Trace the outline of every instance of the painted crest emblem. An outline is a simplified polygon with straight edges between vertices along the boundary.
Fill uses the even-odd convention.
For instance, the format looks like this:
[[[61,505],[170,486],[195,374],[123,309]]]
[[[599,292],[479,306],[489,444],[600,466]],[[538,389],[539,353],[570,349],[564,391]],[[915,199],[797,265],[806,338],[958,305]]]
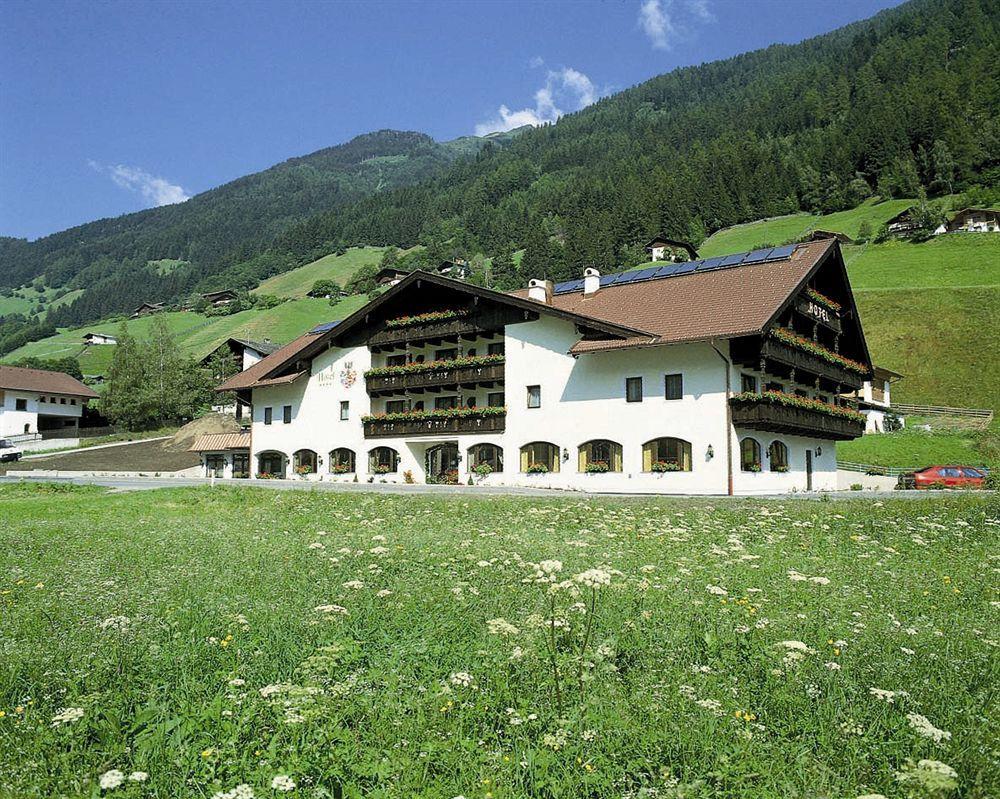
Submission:
[[[357,379],[357,372],[353,368],[353,364],[349,362],[344,364],[344,368],[340,374],[340,379],[342,386],[346,389],[352,388]]]

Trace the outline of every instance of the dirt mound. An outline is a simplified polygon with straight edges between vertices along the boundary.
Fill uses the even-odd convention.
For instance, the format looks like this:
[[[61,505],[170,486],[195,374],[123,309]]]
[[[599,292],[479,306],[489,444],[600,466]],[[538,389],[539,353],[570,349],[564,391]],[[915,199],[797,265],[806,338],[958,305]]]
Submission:
[[[240,432],[241,427],[238,421],[232,416],[226,414],[210,413],[198,419],[193,420],[179,429],[169,441],[165,442],[165,448],[174,451],[186,451],[198,436],[212,434]]]

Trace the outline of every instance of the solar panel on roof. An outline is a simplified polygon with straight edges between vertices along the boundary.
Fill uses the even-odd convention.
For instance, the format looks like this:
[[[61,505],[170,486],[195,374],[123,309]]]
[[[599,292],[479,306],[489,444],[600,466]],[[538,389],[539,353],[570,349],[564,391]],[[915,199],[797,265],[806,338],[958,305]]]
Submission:
[[[609,285],[614,282],[617,275],[606,275],[601,277],[599,285],[603,287]]]
[[[655,273],[654,278],[660,278],[667,277],[676,273],[679,265],[677,264],[668,264],[658,268]]]
[[[673,265],[675,266],[674,276],[675,275],[685,274],[693,272],[697,269],[701,269],[699,265],[703,262],[697,261],[687,262]]]
[[[725,258],[716,256],[697,262],[697,269],[700,271],[716,268],[721,264],[724,259]]]
[[[333,328],[339,324],[340,320],[330,322],[321,324],[313,328],[309,333],[319,333],[326,332]]]
[[[719,264],[718,267],[726,267],[738,265],[742,263],[746,257],[748,253],[738,253],[725,256]]]
[[[765,248],[756,250],[748,254],[743,261],[743,264],[759,263],[767,260],[769,255],[772,251],[773,248]]]
[[[647,280],[651,278],[659,271],[659,267],[654,267],[635,271],[634,272],[634,280],[639,281]]]
[[[554,288],[554,292],[558,294],[567,293],[579,290],[583,288],[584,281],[581,279],[568,281],[557,284]]]
[[[796,246],[795,243],[778,247],[772,250],[768,257],[768,260],[778,260],[788,258],[794,251]]]

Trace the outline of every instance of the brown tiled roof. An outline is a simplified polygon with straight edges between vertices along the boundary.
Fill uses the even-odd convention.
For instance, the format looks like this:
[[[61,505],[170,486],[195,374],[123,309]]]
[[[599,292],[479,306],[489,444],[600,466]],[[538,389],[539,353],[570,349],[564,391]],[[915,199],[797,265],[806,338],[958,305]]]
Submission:
[[[641,336],[597,341],[585,340],[578,342],[570,351],[576,353],[752,335],[760,333],[783,304],[801,284],[820,260],[837,244],[834,239],[799,244],[790,257],[784,260],[680,275],[654,280],[601,287],[598,293],[584,297],[582,291],[553,296],[553,307],[609,322],[628,325],[651,333],[650,337]]]
[[[215,391],[228,391],[255,387],[271,371],[292,358],[298,353],[315,340],[318,335],[310,332],[299,337],[270,355],[243,371],[228,379],[217,387]]]
[[[95,391],[75,378],[63,372],[58,372],[0,365],[0,389],[47,392],[58,394],[94,399],[100,397]]]
[[[238,433],[212,434],[202,435],[195,439],[188,450],[197,452],[230,450],[237,449],[249,449],[251,441],[251,435],[248,431]]]

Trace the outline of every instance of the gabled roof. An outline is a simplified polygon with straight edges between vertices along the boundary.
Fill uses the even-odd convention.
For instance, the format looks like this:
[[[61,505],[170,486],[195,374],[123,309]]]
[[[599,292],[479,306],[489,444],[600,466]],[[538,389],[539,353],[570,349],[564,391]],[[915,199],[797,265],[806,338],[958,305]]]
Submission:
[[[325,349],[330,342],[356,327],[366,323],[366,318],[380,307],[415,284],[426,283],[455,289],[465,293],[530,312],[558,317],[612,336],[643,335],[646,331],[615,322],[611,322],[558,308],[514,295],[473,285],[463,281],[421,271],[414,271],[363,307],[340,322],[320,325],[217,387],[218,392],[266,386],[279,382],[290,382],[304,374],[303,370],[278,378],[274,376],[280,371],[286,371],[298,360],[306,361]]]
[[[256,350],[262,354],[268,355],[275,352],[280,349],[280,345],[270,342],[260,342],[252,340],[230,337],[226,342],[234,342],[245,347]]]
[[[273,371],[295,359],[298,354],[317,338],[321,334],[310,331],[277,350],[248,368],[231,377],[217,387],[215,391],[230,391],[250,388],[265,378]]]
[[[954,221],[968,214],[974,213],[987,214],[1000,218],[1000,209],[992,208],[972,207],[968,207],[957,211],[950,215],[948,219],[949,223]]]
[[[756,335],[762,332],[795,295],[819,266],[838,249],[835,238],[796,245],[784,259],[698,271],[680,272],[659,278],[603,286],[594,294],[585,296],[581,290],[554,294],[553,307],[612,322],[627,323],[648,332],[648,336],[605,341],[581,340],[571,350],[574,354],[635,346],[647,346]]]
[[[100,396],[92,389],[67,373],[0,365],[0,389],[13,390],[47,392],[90,399],[95,399]]]

